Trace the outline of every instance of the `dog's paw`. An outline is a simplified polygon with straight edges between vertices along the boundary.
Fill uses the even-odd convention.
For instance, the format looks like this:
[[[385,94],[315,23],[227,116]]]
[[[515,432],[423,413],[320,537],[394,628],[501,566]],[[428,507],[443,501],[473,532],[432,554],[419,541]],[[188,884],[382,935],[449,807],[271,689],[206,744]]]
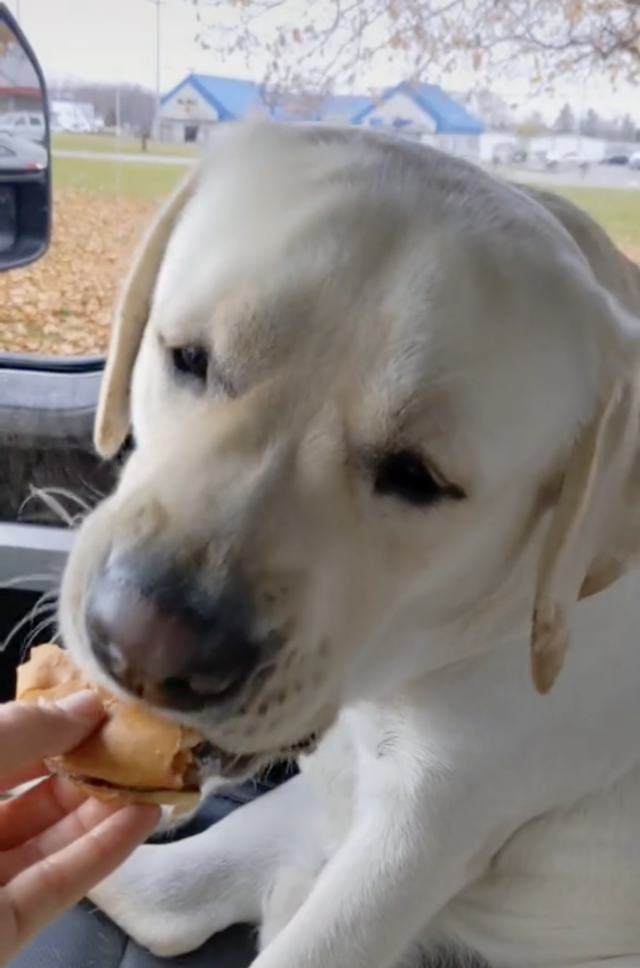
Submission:
[[[138,849],[116,872],[92,889],[87,897],[134,941],[157,957],[168,958],[186,954],[199,948],[212,936],[231,926],[236,920],[234,913],[215,901],[215,890],[201,891],[198,886],[196,872],[191,883],[168,863],[167,847],[147,845]]]

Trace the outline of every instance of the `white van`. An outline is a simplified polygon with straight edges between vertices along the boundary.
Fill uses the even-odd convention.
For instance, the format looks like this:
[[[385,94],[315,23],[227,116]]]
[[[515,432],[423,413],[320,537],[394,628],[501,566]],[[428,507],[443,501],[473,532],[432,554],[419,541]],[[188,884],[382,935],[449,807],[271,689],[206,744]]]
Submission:
[[[44,143],[46,135],[46,129],[44,115],[38,112],[11,112],[0,115],[0,130],[29,140]]]

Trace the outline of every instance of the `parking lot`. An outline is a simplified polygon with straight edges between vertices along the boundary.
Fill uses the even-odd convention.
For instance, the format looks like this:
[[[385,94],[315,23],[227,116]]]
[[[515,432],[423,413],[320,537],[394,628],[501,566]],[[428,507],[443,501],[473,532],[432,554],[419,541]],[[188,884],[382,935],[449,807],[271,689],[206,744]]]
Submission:
[[[537,168],[522,166],[500,166],[492,169],[516,181],[525,181],[551,187],[555,186],[618,189],[623,190],[640,189],[640,170],[632,170],[625,166],[596,164],[591,165],[585,173],[575,168],[567,169],[555,172]]]

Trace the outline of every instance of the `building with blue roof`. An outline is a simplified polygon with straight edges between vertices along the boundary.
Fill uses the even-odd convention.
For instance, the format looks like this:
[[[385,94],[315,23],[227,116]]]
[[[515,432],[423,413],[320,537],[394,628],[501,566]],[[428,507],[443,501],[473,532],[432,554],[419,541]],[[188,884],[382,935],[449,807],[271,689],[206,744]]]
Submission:
[[[445,93],[438,85],[419,83],[404,82],[385,91],[379,98],[373,100],[351,119],[351,123],[395,132],[436,146],[451,153],[473,158],[479,158],[480,136],[485,130],[482,122],[470,114],[465,107]]]
[[[254,115],[258,116],[267,114],[263,86],[247,80],[191,73],[161,98],[159,116],[155,122],[155,133],[159,140],[174,143],[207,143],[211,129],[217,124]]]
[[[294,122],[303,120],[358,125],[375,128],[436,145],[452,153],[477,158],[479,154],[479,140],[484,125],[467,111],[465,107],[448,95],[438,85],[404,82],[387,90],[379,97],[364,95],[306,95],[267,91],[265,86],[252,81],[191,73],[161,99],[159,116],[156,120],[156,135],[161,140],[176,143],[192,142],[206,143],[213,127],[219,123],[249,117],[267,117]]]

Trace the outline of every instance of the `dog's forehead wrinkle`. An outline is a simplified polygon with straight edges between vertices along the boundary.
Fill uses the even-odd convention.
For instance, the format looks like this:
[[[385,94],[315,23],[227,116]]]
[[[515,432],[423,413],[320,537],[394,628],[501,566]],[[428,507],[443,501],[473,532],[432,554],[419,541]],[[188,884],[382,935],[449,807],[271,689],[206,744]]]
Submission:
[[[318,156],[302,141],[285,137],[268,159],[261,159],[258,179],[255,170],[256,160],[243,153],[244,138],[238,139],[238,153],[216,161],[203,174],[198,192],[186,207],[170,241],[157,292],[170,288],[173,278],[193,277],[203,260],[193,260],[193,248],[201,250],[204,239],[214,244],[208,246],[207,271],[209,279],[215,278],[216,266],[228,268],[237,249],[244,266],[250,266],[253,254],[261,248],[272,256],[281,239],[302,228],[301,236],[308,238],[312,221],[330,208],[347,212],[369,206],[368,224],[381,208],[387,216],[395,212],[410,223],[417,210],[441,222],[442,195],[453,199],[446,209],[449,218],[456,216],[467,193],[454,179],[452,190],[438,192],[441,182],[451,177],[441,164],[422,155],[414,157],[385,145],[383,151],[376,142],[359,145],[339,141]],[[363,235],[372,240],[390,238],[388,224],[384,233],[372,233],[363,228]],[[433,167],[436,177],[432,189],[424,180],[427,167]],[[295,170],[295,177],[290,177],[289,166]],[[402,186],[396,182],[404,174]]]
[[[381,301],[405,308],[406,317],[419,317],[427,279],[440,265],[439,274],[455,276],[455,286],[465,289],[464,273],[453,266],[464,234],[469,228],[491,254],[497,268],[508,247],[527,245],[513,235],[526,216],[528,230],[537,222],[531,214],[536,205],[523,196],[509,206],[501,205],[503,189],[480,177],[471,178],[433,153],[408,151],[398,146],[364,139],[354,141],[329,133],[309,132],[305,136],[257,130],[226,139],[225,156],[212,162],[171,238],[156,290],[158,305],[171,291],[184,293],[182,311],[194,319],[194,333],[205,320],[231,348],[237,340],[246,356],[248,340],[242,335],[250,330],[252,341],[266,340],[272,352],[277,341],[299,336],[312,341],[317,331],[334,339],[347,330],[324,318],[317,330],[307,329],[291,298],[293,311],[287,312],[286,293],[306,291],[317,298],[349,293],[356,301],[369,281]],[[250,277],[259,279],[255,295],[263,309],[258,318],[241,313],[236,317],[216,308],[235,275],[240,293]],[[267,157],[260,162],[260,179],[255,180],[256,159],[244,150],[251,141],[268,145]],[[440,246],[452,250],[450,263],[437,259],[428,241],[437,238]],[[269,293],[277,290],[282,312],[269,310]],[[402,227],[416,239],[415,254],[402,239]],[[398,366],[394,377],[408,380],[409,367]],[[384,231],[372,231],[375,218],[385,222]],[[480,212],[492,224],[494,235],[480,222]],[[398,286],[405,285],[404,297],[398,301]],[[337,262],[349,260],[348,274]],[[478,288],[468,281],[470,295]],[[543,215],[537,221],[546,229]],[[305,243],[291,246],[291,239]],[[494,231],[499,223],[503,236]]]
[[[559,318],[563,270],[553,264],[564,250],[550,216],[529,197],[439,154],[361,135],[347,138],[333,132],[264,130],[259,127],[225,139],[225,149],[204,171],[199,189],[173,235],[156,293],[159,304],[165,294],[181,292],[181,309],[165,326],[196,335],[204,331],[232,379],[248,385],[281,368],[286,375],[291,406],[299,394],[309,421],[324,396],[340,392],[353,420],[369,425],[369,442],[393,431],[409,408],[425,420],[424,437],[469,439],[469,465],[477,463],[488,482],[510,472],[529,435],[529,458],[544,456],[550,409],[580,411],[584,402],[580,357],[585,344],[575,352],[575,324]],[[438,414],[429,387],[434,382],[457,403]],[[358,398],[358,387],[369,400],[378,397],[375,406]],[[523,365],[522,345],[529,348]]]

